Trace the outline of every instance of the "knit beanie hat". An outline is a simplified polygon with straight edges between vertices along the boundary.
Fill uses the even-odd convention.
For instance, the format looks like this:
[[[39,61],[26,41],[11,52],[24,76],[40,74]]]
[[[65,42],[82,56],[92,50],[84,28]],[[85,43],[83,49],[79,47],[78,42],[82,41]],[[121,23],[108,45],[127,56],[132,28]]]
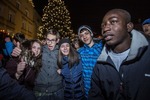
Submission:
[[[64,43],[69,43],[70,45],[70,40],[68,38],[64,38],[60,40],[58,44],[58,45],[60,49],[60,46]]]
[[[91,27],[90,27],[87,25],[83,25],[79,27],[78,32],[78,37],[79,35],[80,34],[82,30],[88,30],[91,34],[92,37],[93,35],[93,31],[92,33]]]
[[[145,20],[144,20],[142,24],[142,25],[149,24],[150,24],[150,18],[149,18]]]

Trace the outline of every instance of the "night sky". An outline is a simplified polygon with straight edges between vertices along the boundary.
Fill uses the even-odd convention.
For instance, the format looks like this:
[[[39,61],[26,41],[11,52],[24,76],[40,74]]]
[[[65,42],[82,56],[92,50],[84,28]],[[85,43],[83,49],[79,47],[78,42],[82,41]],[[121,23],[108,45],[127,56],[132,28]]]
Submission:
[[[71,18],[72,27],[74,30],[74,32],[77,32],[78,27],[81,25],[86,25],[84,24],[91,26],[92,30],[96,32],[96,33],[100,33],[100,27],[101,21],[105,13],[109,10],[115,8],[121,8],[129,11],[132,17],[132,21],[136,24],[143,21],[145,19],[149,18],[150,16],[150,4],[148,0],[64,0],[67,8],[69,10]],[[35,2],[35,7],[36,9],[39,13],[40,15],[44,14],[42,12],[43,7],[46,5],[48,0],[32,0],[37,2]],[[140,22],[139,20],[140,18]]]

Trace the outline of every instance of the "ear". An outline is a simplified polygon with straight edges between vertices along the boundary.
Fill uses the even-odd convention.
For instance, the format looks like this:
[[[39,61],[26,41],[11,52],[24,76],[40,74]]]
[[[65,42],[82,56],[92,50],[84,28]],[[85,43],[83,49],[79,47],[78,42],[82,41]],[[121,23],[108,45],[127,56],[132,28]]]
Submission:
[[[93,33],[91,33],[92,38],[93,37]]]
[[[59,40],[61,39],[57,39],[56,43],[59,43]]]
[[[128,32],[131,32],[134,26],[132,22],[130,22],[127,24],[127,28]]]

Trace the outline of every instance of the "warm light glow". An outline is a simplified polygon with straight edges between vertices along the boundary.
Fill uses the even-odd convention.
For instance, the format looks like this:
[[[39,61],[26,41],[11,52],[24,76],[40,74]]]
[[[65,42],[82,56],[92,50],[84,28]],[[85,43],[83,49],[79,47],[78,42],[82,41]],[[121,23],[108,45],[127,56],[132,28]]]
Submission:
[[[39,29],[41,33],[39,33],[44,35],[47,30],[54,28],[59,31],[59,32],[62,37],[66,36],[67,37],[71,37],[72,35],[73,34],[74,34],[72,29],[71,28],[71,23],[70,19],[71,20],[69,12],[66,7],[64,1],[58,0],[49,0],[48,6],[45,6],[43,10],[44,12],[42,19],[43,24]]]

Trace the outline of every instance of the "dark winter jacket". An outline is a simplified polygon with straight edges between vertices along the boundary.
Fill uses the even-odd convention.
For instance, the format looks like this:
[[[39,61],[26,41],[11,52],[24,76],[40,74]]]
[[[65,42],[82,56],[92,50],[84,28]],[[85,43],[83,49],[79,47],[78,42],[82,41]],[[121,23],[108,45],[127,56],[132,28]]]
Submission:
[[[9,42],[5,42],[5,45],[3,49],[4,55],[5,56],[9,56],[10,57],[14,47],[13,43],[10,41]]]
[[[0,100],[36,100],[35,96],[33,95],[35,94],[30,91],[24,88],[23,86],[19,85],[17,81],[12,79],[3,67],[0,67]]]
[[[33,89],[36,76],[37,72],[33,67],[27,66],[26,67],[23,73],[20,77],[21,78],[17,79],[16,78],[15,75],[15,74],[17,71],[17,65],[20,61],[19,58],[11,58],[6,64],[5,69],[6,67],[7,71],[14,80],[15,78],[19,83],[19,84],[24,85],[25,85],[25,87],[32,90]]]
[[[65,100],[80,100],[84,98],[84,90],[83,86],[82,73],[82,63],[80,62],[79,64],[75,64],[72,68],[69,68],[68,63],[68,57],[63,57],[62,62],[63,66],[62,68],[61,75],[63,76],[64,82],[64,92]]]
[[[132,40],[130,49],[129,53],[127,57],[122,63],[118,72],[110,57],[108,56],[107,51],[108,50],[106,46],[103,48],[102,53],[99,57],[92,76],[92,85],[89,94],[89,99],[92,100],[150,100],[150,58],[149,60],[150,52],[150,43],[142,34],[135,30],[134,30],[131,32],[132,36]]]

